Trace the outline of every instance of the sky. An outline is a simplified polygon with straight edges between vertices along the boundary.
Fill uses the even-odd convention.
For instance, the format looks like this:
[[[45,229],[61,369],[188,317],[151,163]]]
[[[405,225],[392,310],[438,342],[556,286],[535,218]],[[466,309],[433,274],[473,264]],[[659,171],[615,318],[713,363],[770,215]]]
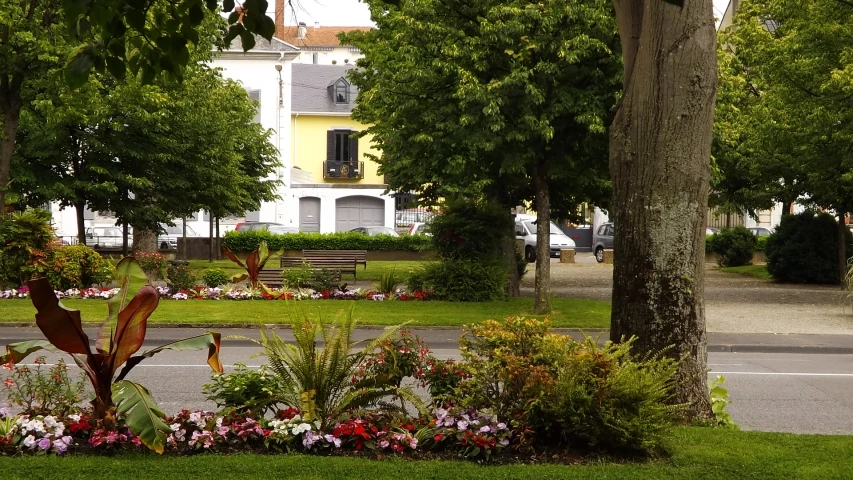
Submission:
[[[317,21],[322,26],[373,26],[367,5],[356,0],[290,0],[293,8],[286,5],[286,24],[296,24],[291,19],[295,10],[297,21],[312,25]],[[715,17],[719,20],[722,16],[730,0],[713,0]]]

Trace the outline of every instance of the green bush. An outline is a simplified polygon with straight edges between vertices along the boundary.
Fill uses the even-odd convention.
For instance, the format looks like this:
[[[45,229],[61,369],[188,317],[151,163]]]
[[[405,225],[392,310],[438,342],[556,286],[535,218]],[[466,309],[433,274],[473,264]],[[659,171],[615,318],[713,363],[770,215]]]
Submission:
[[[270,250],[356,250],[389,251],[421,251],[430,249],[430,238],[422,235],[407,235],[398,237],[388,236],[369,236],[357,233],[338,233],[330,234],[308,233],[274,235],[266,231],[234,231],[226,233],[222,244],[234,252],[249,252],[257,249],[262,241],[266,241]]]
[[[275,375],[264,364],[257,370],[247,368],[245,364],[237,363],[235,371],[228,374],[213,374],[211,383],[204,385],[202,391],[207,400],[215,402],[218,407],[235,411],[244,414],[254,414],[263,417],[268,410],[277,411],[279,403],[275,395],[282,387]]]
[[[211,268],[205,270],[202,277],[204,284],[209,287],[213,288],[229,284],[229,277],[222,269],[216,268]]]
[[[49,268],[48,262],[52,245],[55,239],[49,211],[37,209],[33,209],[18,213],[14,213],[0,221],[0,268],[0,288],[18,287],[31,278],[45,275]]]
[[[434,249],[442,259],[459,259],[466,260],[481,259],[491,261],[502,257],[502,247],[504,242],[513,231],[513,221],[507,210],[494,205],[474,201],[466,200],[450,202],[442,214],[435,217],[431,223],[432,243]]]
[[[167,283],[175,290],[189,290],[196,287],[197,278],[194,272],[186,265],[179,265],[169,264],[167,270]]]
[[[767,243],[769,237],[767,236],[763,236],[765,237],[757,237],[756,240],[756,246],[755,251],[760,252],[765,252]]]
[[[719,266],[732,267],[750,265],[757,243],[755,235],[743,226],[736,226],[738,227],[724,229],[713,235],[712,245],[712,252],[717,255]]]
[[[513,318],[502,322],[488,321],[470,330],[460,342],[463,361],[460,365],[467,375],[455,390],[455,402],[466,407],[491,410],[501,418],[516,418],[529,427],[532,440],[539,445],[563,445],[619,452],[654,452],[660,449],[678,418],[679,408],[671,406],[677,362],[662,355],[640,358],[630,354],[632,340],[619,344],[606,343],[603,347],[593,338],[576,341],[567,336],[550,334],[547,321]]]
[[[88,288],[95,284],[100,284],[105,275],[106,262],[101,255],[88,246],[82,245],[72,245],[59,247],[53,250],[50,263],[51,267],[47,274],[48,279],[55,290],[66,290],[72,288],[81,289]],[[113,275],[110,270],[110,280]]]
[[[840,280],[838,261],[838,224],[833,216],[826,213],[803,212],[795,215],[784,215],[774,234],[770,236],[766,246],[767,270],[777,281],[796,283],[838,284]],[[848,259],[853,253],[850,231],[845,228]]]
[[[307,262],[303,262],[302,266],[298,268],[289,268],[282,271],[283,283],[286,288],[308,288],[320,292],[332,289],[338,287],[338,276],[334,270],[328,269],[313,269]]]
[[[416,271],[409,276],[407,286],[414,291],[431,291],[436,299],[458,302],[486,302],[504,299],[506,294],[506,285],[507,273],[505,264],[495,261],[489,262],[473,260],[444,260],[440,262],[430,263],[422,267],[420,271]]]

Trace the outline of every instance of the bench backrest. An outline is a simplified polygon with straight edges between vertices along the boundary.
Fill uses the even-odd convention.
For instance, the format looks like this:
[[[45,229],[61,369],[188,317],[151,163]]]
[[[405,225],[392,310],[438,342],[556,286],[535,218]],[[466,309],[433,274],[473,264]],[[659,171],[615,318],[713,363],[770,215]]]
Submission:
[[[281,257],[280,264],[281,268],[299,268],[303,266],[303,262],[307,263],[310,268],[321,269],[340,269],[350,271],[354,270],[356,265],[354,257],[342,258],[313,258]]]
[[[303,250],[302,253],[304,258],[309,260],[313,259],[342,258],[351,257],[355,259],[355,263],[360,264],[366,264],[367,250]]]

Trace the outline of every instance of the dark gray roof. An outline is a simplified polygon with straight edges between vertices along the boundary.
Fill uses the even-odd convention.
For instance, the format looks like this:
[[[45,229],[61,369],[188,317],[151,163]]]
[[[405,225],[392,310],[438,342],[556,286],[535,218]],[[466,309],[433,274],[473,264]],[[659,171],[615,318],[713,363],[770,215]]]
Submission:
[[[322,65],[294,63],[292,67],[292,112],[336,113],[351,113],[358,93],[355,86],[350,85],[350,104],[336,104],[333,100],[330,90],[335,81],[342,77],[346,78],[346,72],[356,67],[350,64],[338,65]]]
[[[255,41],[255,46],[248,52],[257,51],[298,51],[300,50],[274,37],[269,41],[258,35],[254,35]],[[225,51],[235,51],[242,52],[243,48],[241,39],[238,35],[231,43],[229,47]]]

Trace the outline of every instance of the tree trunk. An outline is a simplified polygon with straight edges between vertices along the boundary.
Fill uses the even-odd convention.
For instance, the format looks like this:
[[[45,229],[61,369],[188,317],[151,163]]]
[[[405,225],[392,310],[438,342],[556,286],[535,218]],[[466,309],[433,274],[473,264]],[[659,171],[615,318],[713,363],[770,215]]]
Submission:
[[[845,219],[846,213],[841,211],[838,215],[838,264],[840,284],[842,290],[847,290],[847,257],[846,232],[847,226],[845,223]]]
[[[187,260],[187,234],[186,217],[182,217],[182,256],[183,260]]]
[[[507,294],[509,298],[520,297],[520,276],[518,270],[518,250],[516,243],[514,227],[508,236],[506,235],[502,243],[502,255],[506,264],[508,269],[507,282]]]
[[[547,165],[543,159],[537,163],[534,174],[535,204],[537,215],[537,230],[536,234],[537,238],[535,269],[535,297],[534,314],[544,314],[550,312],[551,308],[550,301],[550,197],[547,179]]]
[[[688,404],[687,419],[712,419],[707,381],[707,350],[703,295],[704,285],[704,246],[716,80],[716,42],[711,0],[690,0],[681,7],[662,0],[614,0],[625,62],[623,95],[611,126],[610,165],[614,191],[615,235],[611,330],[610,337],[614,342],[636,335],[635,351],[639,353],[657,352],[670,346],[669,356],[685,359],[680,363],[674,402]]]
[[[216,222],[215,229],[216,239],[215,252],[217,260],[221,260],[221,251],[220,240],[221,242],[220,233],[219,216],[216,216]]]
[[[209,262],[213,262],[214,256],[214,251],[213,253],[214,245],[214,225],[213,218],[212,214],[209,214],[209,247],[208,258]]]
[[[728,212],[726,214],[726,228],[731,228],[731,214],[732,213]]]
[[[0,108],[3,112],[3,134],[0,140],[0,213],[5,212],[6,193],[10,185],[10,175],[11,161],[15,146],[20,114],[21,103],[19,95],[13,93],[8,95],[10,98],[6,99],[0,104]]]
[[[787,203],[783,203],[781,215],[783,216],[788,215],[790,214],[792,210],[793,204],[789,202],[785,202]]]
[[[124,257],[128,256],[129,244],[128,246],[129,240],[129,228],[128,224],[125,220],[122,224],[122,256]]]
[[[86,245],[85,222],[85,202],[80,201],[75,204],[76,215],[76,219],[78,234],[77,233],[78,240],[79,245]]]
[[[141,228],[134,228],[133,247],[134,252],[156,253],[158,250],[157,238],[158,234],[156,231],[152,231]]]

